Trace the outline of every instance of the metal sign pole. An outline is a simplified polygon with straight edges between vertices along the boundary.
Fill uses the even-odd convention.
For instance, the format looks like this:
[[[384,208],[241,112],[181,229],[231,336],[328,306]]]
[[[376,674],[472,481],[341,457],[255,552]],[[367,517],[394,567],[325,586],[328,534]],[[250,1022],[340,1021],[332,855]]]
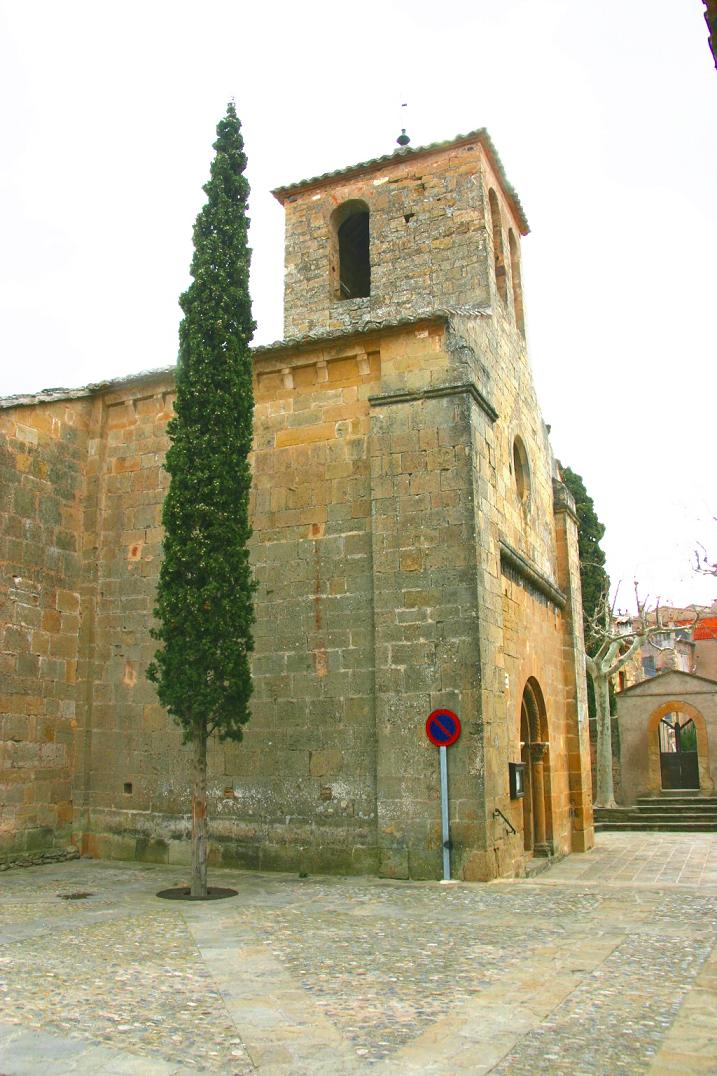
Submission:
[[[449,821],[448,792],[447,757],[447,750],[445,746],[439,746],[440,772],[441,809],[442,823],[443,867],[443,881],[451,881]]]
[[[451,883],[449,817],[447,759],[447,747],[456,743],[461,734],[461,723],[457,714],[446,708],[433,710],[426,721],[425,732],[430,743],[439,748],[440,782],[443,857],[443,883]]]

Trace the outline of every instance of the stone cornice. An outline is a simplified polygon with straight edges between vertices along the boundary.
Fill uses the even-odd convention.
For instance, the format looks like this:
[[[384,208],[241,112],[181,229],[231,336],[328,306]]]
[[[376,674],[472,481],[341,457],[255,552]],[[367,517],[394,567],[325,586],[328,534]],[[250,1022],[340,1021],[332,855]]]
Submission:
[[[521,553],[504,540],[499,539],[501,565],[502,569],[506,566],[538,591],[560,609],[564,608],[567,602],[567,597],[559,588]]]
[[[354,324],[335,329],[320,329],[298,336],[294,336],[263,345],[258,345],[252,348],[253,357],[263,357],[272,353],[290,350],[307,349],[326,344],[333,345],[341,341],[368,335],[374,336],[407,328],[417,327],[424,324],[446,324],[454,317],[489,317],[493,315],[492,308],[483,305],[472,304],[461,306],[439,307],[428,307],[400,317],[383,318],[374,311],[369,311],[362,317],[357,316]]]
[[[473,382],[466,382],[433,387],[421,390],[408,390],[369,396],[368,401],[371,407],[379,407],[437,398],[462,395],[469,395],[492,422],[498,421],[498,413]]]

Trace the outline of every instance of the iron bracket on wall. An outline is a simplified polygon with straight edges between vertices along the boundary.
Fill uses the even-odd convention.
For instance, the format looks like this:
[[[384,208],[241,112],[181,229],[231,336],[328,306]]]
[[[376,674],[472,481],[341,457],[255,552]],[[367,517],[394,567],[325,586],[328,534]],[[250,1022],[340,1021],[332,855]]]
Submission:
[[[494,819],[497,819],[499,816],[503,820],[513,834],[517,836],[517,832],[511,823],[499,808],[495,808],[493,814]]]

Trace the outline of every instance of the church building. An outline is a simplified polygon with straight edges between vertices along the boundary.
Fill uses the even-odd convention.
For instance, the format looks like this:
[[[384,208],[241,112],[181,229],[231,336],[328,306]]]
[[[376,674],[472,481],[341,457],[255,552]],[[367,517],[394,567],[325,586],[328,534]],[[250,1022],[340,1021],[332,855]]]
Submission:
[[[576,515],[553,456],[537,401],[527,354],[520,251],[527,220],[485,129],[448,141],[392,154],[275,190],[286,214],[284,340],[254,349],[256,403],[252,506],[252,559],[257,582],[252,714],[243,743],[210,744],[210,865],[432,879],[441,877],[443,852],[438,749],[425,736],[428,715],[443,708],[460,717],[462,735],[447,751],[452,876],[469,881],[521,875],[535,857],[560,856],[592,847],[593,825]],[[191,758],[144,673],[156,647],[149,634],[162,546],[161,509],[169,479],[162,466],[174,395],[174,367],[75,390],[54,390],[0,401],[0,604],[0,862],[75,846],[91,856],[184,864],[190,860]]]

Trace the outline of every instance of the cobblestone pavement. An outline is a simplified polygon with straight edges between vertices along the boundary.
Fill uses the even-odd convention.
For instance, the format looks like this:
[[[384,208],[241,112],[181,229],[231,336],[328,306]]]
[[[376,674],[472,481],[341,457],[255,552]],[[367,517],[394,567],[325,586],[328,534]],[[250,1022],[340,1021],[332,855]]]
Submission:
[[[164,1074],[176,1073],[283,1074],[406,1073],[585,1074],[717,1074],[717,835],[605,834],[590,854],[570,857],[534,879],[485,885],[393,882],[213,871],[211,883],[237,887],[238,898],[209,903],[161,902],[155,891],[186,881],[178,868],[80,860],[0,873],[0,1075],[41,1073]]]

